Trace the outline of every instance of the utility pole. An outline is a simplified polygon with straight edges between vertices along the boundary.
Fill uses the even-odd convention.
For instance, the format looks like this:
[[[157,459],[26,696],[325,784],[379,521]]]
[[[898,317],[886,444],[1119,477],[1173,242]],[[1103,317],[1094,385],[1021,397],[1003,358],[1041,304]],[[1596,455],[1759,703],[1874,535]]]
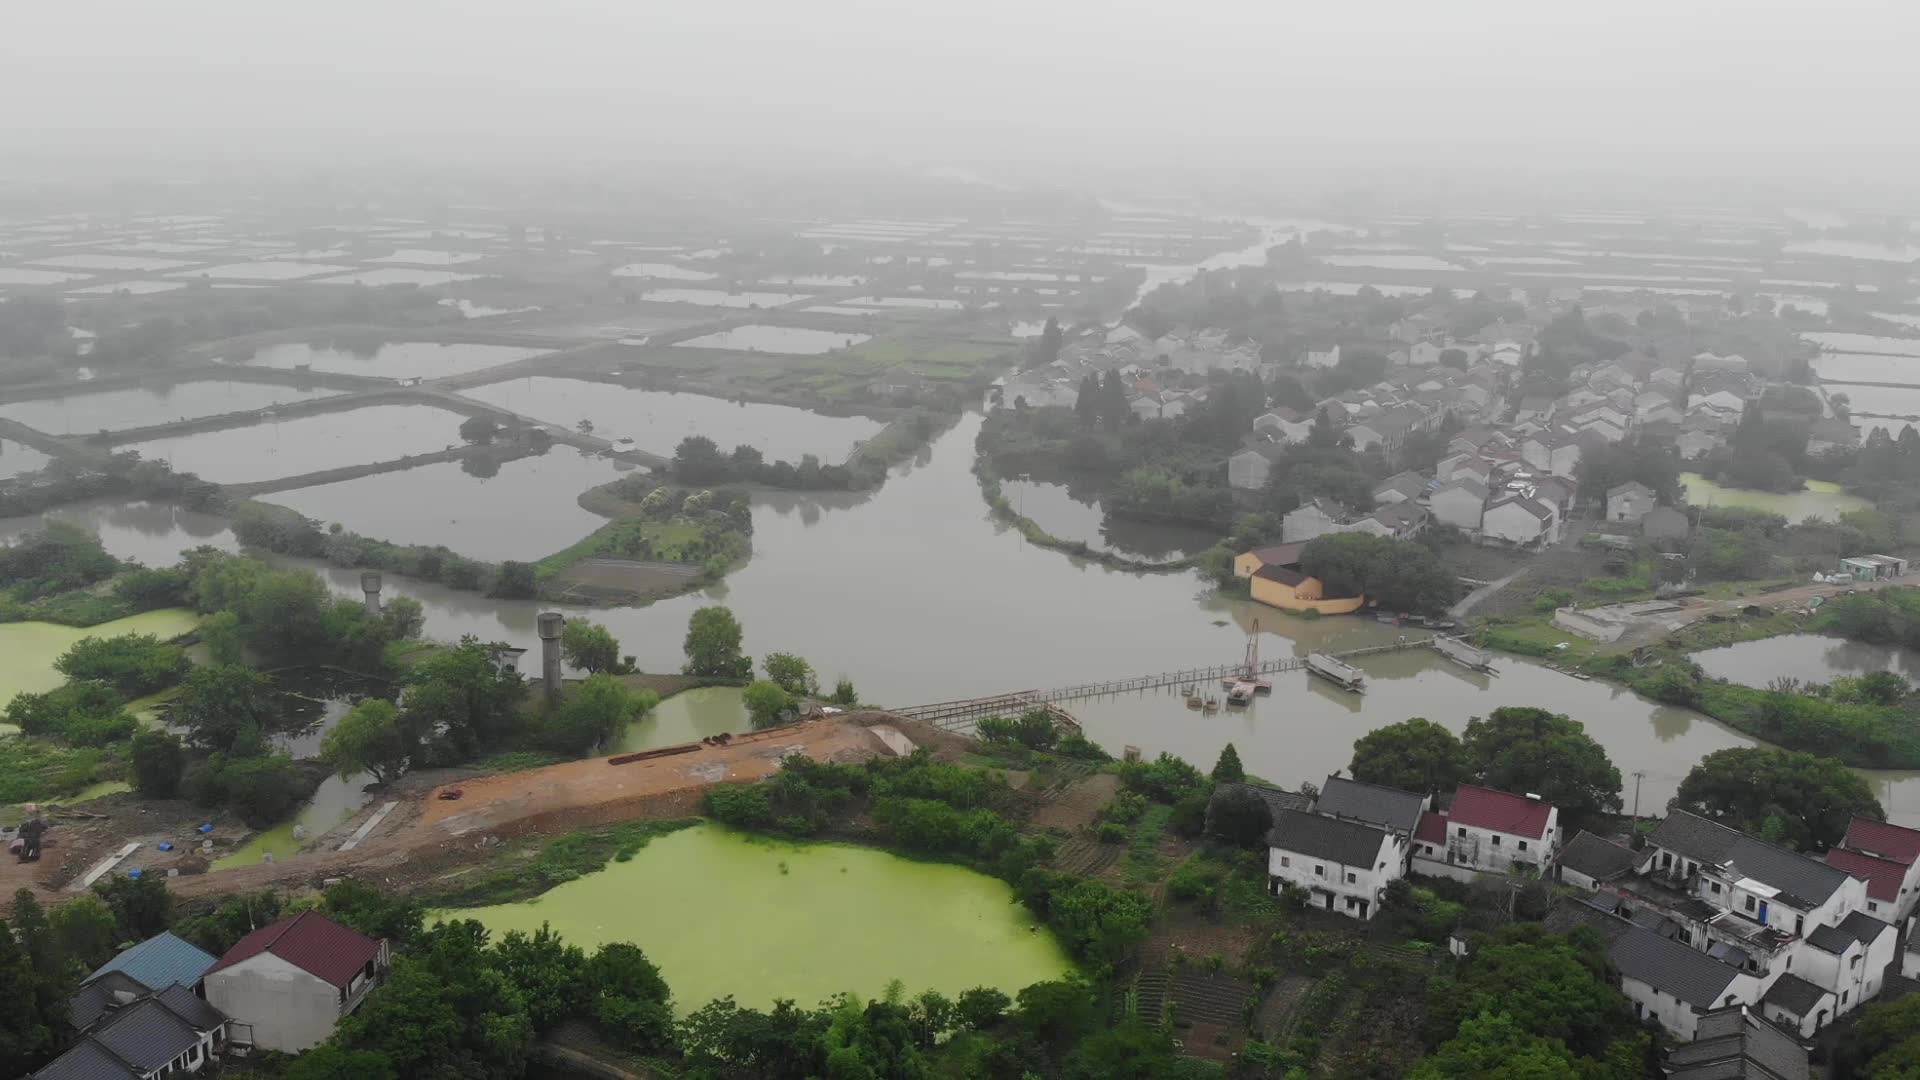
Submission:
[[[1635,791],[1633,807],[1633,818],[1637,823],[1640,801],[1640,794],[1641,782],[1646,774],[1644,770],[1635,770],[1632,775],[1635,779]]]

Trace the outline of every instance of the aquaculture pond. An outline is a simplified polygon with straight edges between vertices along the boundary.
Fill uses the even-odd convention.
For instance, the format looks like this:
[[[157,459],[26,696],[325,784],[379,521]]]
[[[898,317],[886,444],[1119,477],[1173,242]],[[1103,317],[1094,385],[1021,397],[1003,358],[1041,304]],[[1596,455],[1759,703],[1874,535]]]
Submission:
[[[438,378],[469,373],[540,355],[544,350],[512,346],[410,342],[384,344],[367,351],[301,344],[276,345],[259,350],[249,362],[253,365],[285,369],[305,367],[315,371],[383,378]]]
[[[697,741],[711,735],[723,733],[742,733],[752,729],[741,689],[736,687],[698,687],[670,696],[644,716],[629,723],[621,738],[608,752],[629,752]]]
[[[175,564],[182,552],[200,546],[211,546],[227,551],[238,551],[238,544],[225,517],[187,510],[170,503],[103,499],[65,505],[40,514],[0,519],[0,542],[8,542],[45,527],[50,522],[70,523],[95,534],[108,554],[156,568]]]
[[[703,395],[641,390],[585,380],[532,376],[464,390],[466,396],[549,422],[573,428],[583,419],[592,423],[594,433],[606,438],[632,437],[640,449],[670,457],[684,437],[700,434],[712,439],[724,453],[743,443],[760,449],[768,461],[783,459],[797,463],[808,452],[829,464],[842,462],[858,443],[873,436],[883,425],[871,418],[829,416],[788,406],[732,402]]]
[[[463,417],[448,410],[422,405],[375,405],[355,409],[257,423],[248,426],[170,436],[119,446],[115,450],[138,452],[144,459],[166,460],[175,471],[192,472],[213,483],[243,483],[288,478],[326,470],[398,459],[461,445],[458,429]]]
[[[365,536],[402,544],[442,544],[467,557],[490,561],[535,560],[562,550],[608,521],[578,505],[579,494],[633,470],[608,458],[555,444],[546,453],[497,464],[478,459],[437,463],[274,493],[264,498],[326,524],[338,523]]]
[[[785,998],[809,1005],[844,991],[878,997],[897,978],[911,995],[930,988],[952,997],[974,986],[993,986],[1008,993],[1070,972],[1070,962],[1050,933],[1016,902],[1007,883],[960,867],[912,861],[877,850],[838,844],[790,844],[741,835],[710,824],[656,838],[627,862],[617,862],[525,902],[440,914],[477,919],[494,932],[535,931],[545,922],[569,942],[590,950],[606,942],[633,942],[659,966],[682,1016],[723,995],[759,1009]]]
[[[213,380],[195,380],[163,386],[124,388],[33,399],[0,405],[0,416],[52,434],[89,434],[100,431],[124,429],[264,408],[269,406],[330,396],[339,391],[321,388],[296,388],[263,383]]]
[[[1681,480],[1687,502],[1698,506],[1747,508],[1785,516],[1792,523],[1811,517],[1830,521],[1837,520],[1843,513],[1872,508],[1870,501],[1846,493],[1840,485],[1826,481],[1808,480],[1805,491],[1786,493],[1724,487],[1696,473],[1682,473]]]
[[[42,468],[51,460],[50,456],[32,447],[12,440],[0,439],[0,479],[5,479],[37,471]]]
[[[1892,671],[1910,680],[1920,680],[1920,652],[1817,634],[1790,634],[1709,649],[1693,654],[1692,658],[1710,676],[1749,686],[1764,687],[1776,678],[1787,677],[1810,683],[1825,683],[1842,676],[1854,676],[1881,671]]]
[[[1215,534],[1191,527],[1111,517],[1104,510],[1098,488],[1085,482],[1053,482],[1019,479],[1002,481],[1002,493],[1017,512],[1035,521],[1048,534],[1060,540],[1085,542],[1091,549],[1145,560],[1162,561],[1183,558],[1209,548],[1216,540]]]
[[[747,351],[758,351],[797,355],[816,355],[854,346],[869,340],[872,336],[867,334],[752,324],[676,342],[676,347]]]
[[[127,634],[149,634],[165,640],[181,636],[196,628],[200,616],[187,609],[161,609],[85,628],[42,622],[0,623],[0,709],[19,692],[43,692],[61,685],[65,679],[54,668],[55,661],[74,643],[86,637],[112,637]]]

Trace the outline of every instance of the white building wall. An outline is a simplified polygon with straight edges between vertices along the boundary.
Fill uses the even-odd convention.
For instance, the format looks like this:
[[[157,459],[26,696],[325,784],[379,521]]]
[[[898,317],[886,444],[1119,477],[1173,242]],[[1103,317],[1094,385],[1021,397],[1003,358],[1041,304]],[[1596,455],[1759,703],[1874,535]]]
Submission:
[[[1232,456],[1228,460],[1229,483],[1231,487],[1246,490],[1260,490],[1266,487],[1270,475],[1271,463],[1258,452],[1249,450]]]
[[[1386,834],[1373,864],[1364,866],[1344,864],[1278,848],[1269,848],[1269,883],[1287,883],[1310,891],[1313,905],[1325,908],[1326,893],[1333,894],[1332,912],[1369,920],[1378,914],[1382,892],[1388,883],[1401,877],[1406,857],[1405,838],[1397,834]],[[1364,915],[1359,909],[1359,901],[1365,901]]]
[[[1483,515],[1482,530],[1485,536],[1517,544],[1526,544],[1538,541],[1547,529],[1548,523],[1541,520],[1517,504],[1507,504],[1491,509]]]
[[[204,978],[205,999],[237,1025],[250,1025],[254,1046],[293,1054],[307,1050],[331,1037],[342,1009],[339,989],[270,953],[264,953]]]

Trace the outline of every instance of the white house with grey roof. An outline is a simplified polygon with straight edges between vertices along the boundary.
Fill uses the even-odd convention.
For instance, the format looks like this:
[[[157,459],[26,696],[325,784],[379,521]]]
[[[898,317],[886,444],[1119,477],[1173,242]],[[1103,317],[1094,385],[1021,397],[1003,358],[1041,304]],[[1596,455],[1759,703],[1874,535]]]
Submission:
[[[1284,884],[1306,890],[1313,906],[1368,921],[1376,915],[1387,884],[1403,876],[1409,841],[1404,834],[1359,822],[1300,810],[1277,810],[1269,835],[1269,889],[1277,894]]]
[[[1675,1038],[1691,1042],[1696,1036],[1701,1015],[1716,1009],[1758,1002],[1764,988],[1761,977],[1714,958],[1637,924],[1626,928],[1614,941],[1608,956],[1620,974],[1622,994],[1634,1003],[1636,1017],[1654,1019]]]
[[[1672,1047],[1665,1057],[1666,1080],[1809,1080],[1811,1073],[1808,1053],[1798,1040],[1746,1007],[1734,1006],[1713,1011],[1698,1017],[1694,1041]]]
[[[1583,830],[1560,849],[1555,859],[1556,874],[1563,883],[1593,891],[1604,884],[1625,878],[1643,869],[1648,857],[1625,846]]]
[[[179,983],[118,1004],[96,1017],[70,1049],[31,1076],[31,1080],[146,1080],[199,1073],[212,1063],[225,1045],[227,1017]]]

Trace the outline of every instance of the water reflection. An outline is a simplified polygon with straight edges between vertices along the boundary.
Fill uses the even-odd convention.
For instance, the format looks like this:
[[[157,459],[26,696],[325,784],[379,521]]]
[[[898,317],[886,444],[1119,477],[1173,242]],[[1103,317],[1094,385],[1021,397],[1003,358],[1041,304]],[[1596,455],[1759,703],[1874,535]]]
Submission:
[[[1109,516],[1102,505],[1100,485],[1087,476],[1069,476],[1062,483],[1023,478],[1002,481],[1002,494],[1018,512],[1033,520],[1045,531],[1058,539],[1086,543],[1091,549],[1154,561],[1164,561],[1186,557],[1210,547],[1216,537],[1210,532],[1185,526]]]
[[[42,514],[0,519],[0,541],[10,541],[55,521],[72,523],[97,535],[106,551],[116,557],[157,567],[174,564],[184,550],[207,544],[231,552],[239,546],[223,517],[187,510],[171,503],[142,501],[118,502],[104,499],[65,505]]]
[[[1840,676],[1849,676],[1881,671],[1895,671],[1909,679],[1920,679],[1920,652],[1891,646],[1882,646],[1819,634],[1790,634],[1711,649],[1696,653],[1692,657],[1710,676],[1749,686],[1764,687],[1777,677],[1788,677],[1808,683],[1826,683]]]

